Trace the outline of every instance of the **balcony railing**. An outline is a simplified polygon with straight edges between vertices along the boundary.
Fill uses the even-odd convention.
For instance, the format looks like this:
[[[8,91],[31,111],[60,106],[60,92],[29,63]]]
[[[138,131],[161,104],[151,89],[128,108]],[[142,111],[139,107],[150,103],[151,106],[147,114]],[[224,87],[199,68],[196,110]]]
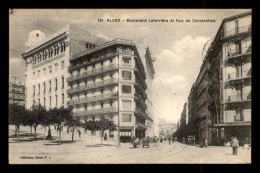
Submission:
[[[229,59],[237,57],[244,55],[251,54],[251,48],[250,46],[248,47],[243,47],[240,49],[232,49],[227,52],[227,59]]]
[[[117,96],[117,93],[107,93],[109,94],[104,94],[96,96],[88,97],[84,98],[80,98],[72,100],[71,100],[67,103],[71,105],[75,104],[78,104],[92,102],[96,101],[101,100],[107,99],[112,97]]]
[[[68,94],[81,91],[89,89],[91,89],[104,86],[107,85],[114,84],[112,83],[117,83],[119,82],[118,78],[114,78],[106,80],[105,80],[89,84],[83,86],[79,86],[75,88],[68,89]]]
[[[93,58],[89,61],[85,61],[84,63],[75,65],[74,66],[70,66],[68,67],[68,71],[71,71],[79,68],[84,67],[87,65],[89,65],[93,63],[97,62],[101,60],[103,60],[112,56],[115,56],[119,53],[115,52],[112,52],[108,53],[104,55],[100,55],[99,57],[95,58]]]
[[[136,106],[135,113],[137,113],[144,117],[144,118],[148,118],[148,116],[144,113],[145,112],[140,109],[140,108]]]
[[[226,98],[226,102],[236,102],[247,101],[251,100],[251,94],[247,93],[245,93],[241,95],[228,95],[227,100]]]
[[[242,75],[241,77],[241,72],[240,72],[239,76],[237,72],[229,73],[227,74],[226,79],[229,80],[233,80],[247,78],[251,77],[251,70],[244,70],[242,71]]]
[[[106,72],[110,70],[116,69],[118,68],[118,64],[109,64],[111,65],[101,67],[101,68],[94,69],[90,71],[84,72],[84,73],[73,76],[67,78],[67,82],[71,82],[72,81],[81,79],[87,77],[92,76],[97,74]]]
[[[110,107],[106,108],[103,108],[90,110],[80,111],[74,112],[74,115],[79,116],[94,115],[99,114],[110,113],[117,112],[118,110],[118,108],[116,107]]]
[[[245,25],[247,26],[242,26],[237,28],[231,29],[233,30],[229,30],[225,32],[224,33],[224,37],[222,38],[224,38],[235,35],[248,32],[251,32],[251,25]]]
[[[147,107],[147,106],[143,99],[140,95],[136,94],[135,93],[135,97],[141,104],[145,109],[146,111]]]

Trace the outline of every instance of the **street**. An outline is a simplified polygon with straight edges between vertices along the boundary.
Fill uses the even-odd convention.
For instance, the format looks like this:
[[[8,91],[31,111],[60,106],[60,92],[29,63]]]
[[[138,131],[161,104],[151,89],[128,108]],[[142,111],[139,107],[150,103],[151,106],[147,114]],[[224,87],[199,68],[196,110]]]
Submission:
[[[200,164],[207,163],[251,163],[251,148],[247,149],[239,148],[237,156],[232,155],[232,148],[221,146],[208,146],[208,148],[200,148],[196,146],[190,146],[177,142],[169,144],[168,141],[158,143],[156,147],[153,143],[150,148],[144,148],[140,146],[138,148],[134,148],[130,143],[122,143],[118,149],[117,145],[117,141],[111,140],[101,142],[100,137],[91,137],[83,133],[80,140],[78,134],[75,130],[74,142],[71,142],[71,131],[68,135],[65,129],[62,132],[62,145],[57,145],[58,136],[58,132],[54,130],[52,132],[52,136],[56,139],[43,141],[43,132],[44,128],[37,128],[37,138],[40,139],[36,141],[32,140],[33,136],[29,138],[22,137],[20,142],[16,142],[14,138],[9,138],[9,160],[10,164],[20,164],[24,163],[31,164],[92,164],[96,163],[100,164],[104,163],[109,164],[122,163],[137,164],[146,163],[144,164],[155,163],[196,163]],[[29,133],[29,128],[21,126],[21,134]],[[14,134],[14,127],[9,126],[9,136]]]

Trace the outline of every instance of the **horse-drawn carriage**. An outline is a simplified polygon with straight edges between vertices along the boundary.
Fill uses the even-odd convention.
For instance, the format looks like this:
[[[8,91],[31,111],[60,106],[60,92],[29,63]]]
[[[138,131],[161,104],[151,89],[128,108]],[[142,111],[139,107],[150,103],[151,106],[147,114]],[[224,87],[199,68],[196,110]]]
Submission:
[[[134,138],[132,142],[133,143],[133,147],[135,148],[139,145],[142,145],[144,149],[144,146],[147,146],[149,148],[152,142],[153,143],[154,143],[156,147],[159,139],[156,137],[152,138],[146,137],[148,138],[144,138],[140,140],[138,139],[140,138]]]

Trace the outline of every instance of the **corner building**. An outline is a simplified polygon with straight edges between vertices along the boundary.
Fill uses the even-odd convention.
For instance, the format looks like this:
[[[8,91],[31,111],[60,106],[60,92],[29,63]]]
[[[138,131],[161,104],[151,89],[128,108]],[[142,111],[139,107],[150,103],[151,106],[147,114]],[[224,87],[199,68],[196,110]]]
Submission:
[[[67,77],[68,87],[67,93],[69,98],[68,105],[72,107],[74,115],[79,117],[83,120],[97,120],[103,117],[112,120],[117,126],[119,123],[120,135],[120,141],[129,141],[132,135],[141,138],[145,137],[147,132],[149,122],[152,123],[153,119],[146,113],[147,107],[146,100],[148,97],[145,91],[147,89],[145,69],[136,46],[131,40],[117,39],[112,41],[107,42],[92,49],[84,51],[73,56],[70,60],[70,67],[68,68],[69,76]],[[118,131],[104,131],[110,139],[111,138],[117,139],[118,135]],[[87,131],[87,134],[90,134],[100,136],[100,132],[95,132]]]
[[[34,105],[38,105],[40,104],[46,108],[47,110],[51,108],[58,107],[58,108],[62,106],[67,107],[67,103],[68,99],[67,94],[67,85],[66,80],[69,76],[67,69],[69,65],[69,60],[72,55],[82,51],[88,49],[92,48],[107,41],[106,39],[97,36],[87,31],[80,25],[70,24],[53,34],[47,37],[44,34],[44,33],[38,30],[31,31],[29,34],[28,40],[25,45],[27,50],[22,55],[26,65],[25,74],[26,109],[30,109]]]

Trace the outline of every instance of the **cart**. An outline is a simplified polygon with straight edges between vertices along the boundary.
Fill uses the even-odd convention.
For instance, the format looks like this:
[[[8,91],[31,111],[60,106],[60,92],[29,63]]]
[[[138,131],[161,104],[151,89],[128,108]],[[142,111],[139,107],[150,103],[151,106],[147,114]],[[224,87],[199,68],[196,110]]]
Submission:
[[[145,137],[142,141],[142,145],[144,149],[144,146],[147,146],[149,149],[150,145],[150,139],[146,138]]]

